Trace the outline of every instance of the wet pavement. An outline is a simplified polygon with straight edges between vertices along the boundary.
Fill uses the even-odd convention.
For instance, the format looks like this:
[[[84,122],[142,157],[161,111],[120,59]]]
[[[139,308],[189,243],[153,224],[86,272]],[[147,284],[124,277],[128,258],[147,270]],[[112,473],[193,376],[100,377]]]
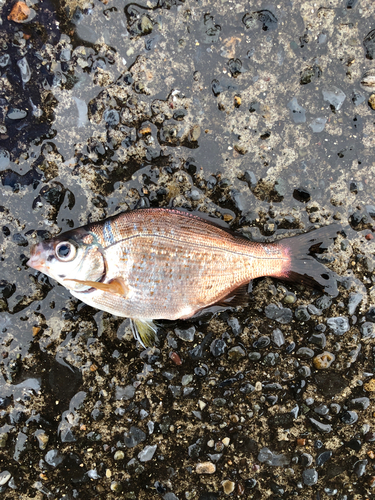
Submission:
[[[3,498],[142,499],[291,498],[369,499],[375,483],[374,371],[375,305],[374,245],[375,219],[374,177],[375,173],[375,6],[371,0],[249,2],[165,1],[27,2],[21,13],[14,11],[15,2],[0,0],[0,215],[1,219],[0,344],[0,491]],[[335,222],[343,227],[335,243],[316,257],[338,275],[339,296],[333,297],[294,284],[263,278],[252,283],[248,306],[192,321],[162,322],[158,346],[143,351],[133,340],[129,322],[83,305],[55,282],[26,266],[32,243],[123,211],[146,207],[182,207],[223,219],[229,227],[257,241],[273,240]]]

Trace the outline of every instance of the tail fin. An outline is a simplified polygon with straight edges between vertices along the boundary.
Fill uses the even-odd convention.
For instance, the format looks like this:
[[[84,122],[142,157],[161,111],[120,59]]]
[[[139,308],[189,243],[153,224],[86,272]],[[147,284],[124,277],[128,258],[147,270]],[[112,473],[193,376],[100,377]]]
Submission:
[[[333,240],[341,229],[340,225],[333,224],[307,233],[282,240],[279,244],[287,253],[290,258],[290,268],[283,274],[282,278],[288,280],[298,282],[311,287],[320,289],[333,296],[337,296],[338,294],[336,275],[325,266],[312,257],[311,252],[316,253],[322,246],[327,248],[327,240]]]

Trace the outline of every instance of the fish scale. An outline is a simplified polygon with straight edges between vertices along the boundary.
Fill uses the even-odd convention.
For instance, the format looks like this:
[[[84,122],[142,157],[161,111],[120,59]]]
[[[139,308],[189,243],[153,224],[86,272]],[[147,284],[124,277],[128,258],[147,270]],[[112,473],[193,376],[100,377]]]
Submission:
[[[306,284],[317,284],[331,292],[334,288],[331,273],[308,254],[309,248],[327,238],[333,238],[338,230],[337,226],[328,226],[312,233],[284,239],[276,243],[257,243],[224,229],[211,220],[207,220],[187,212],[165,209],[144,209],[124,213],[65,233],[35,246],[28,264],[52,277],[68,288],[74,296],[92,306],[119,316],[128,317],[136,321],[139,329],[145,328],[144,334],[136,336],[140,341],[151,338],[152,319],[185,319],[210,306],[223,303],[229,297],[243,292],[241,287],[257,277],[270,276],[296,280]]]

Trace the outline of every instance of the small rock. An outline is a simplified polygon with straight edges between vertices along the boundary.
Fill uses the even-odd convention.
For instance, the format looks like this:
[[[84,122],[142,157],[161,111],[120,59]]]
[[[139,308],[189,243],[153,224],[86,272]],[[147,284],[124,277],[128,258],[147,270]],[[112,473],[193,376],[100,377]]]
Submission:
[[[224,354],[226,347],[226,343],[221,339],[216,339],[211,343],[210,350],[213,355],[213,356],[218,357]]]
[[[316,466],[321,466],[325,463],[330,459],[332,455],[332,451],[331,450],[327,450],[317,456],[316,461]]]
[[[330,433],[332,430],[332,426],[329,424],[324,424],[315,419],[311,417],[308,417],[308,418],[310,422],[315,428],[317,430],[320,432],[326,433]]]
[[[341,421],[345,424],[350,425],[355,423],[358,419],[358,414],[354,411],[344,411],[341,416]]]
[[[274,330],[273,331],[271,336],[272,340],[272,341],[277,347],[281,347],[285,342],[285,338],[281,330],[280,329],[276,329]]]
[[[353,315],[354,314],[356,309],[361,302],[363,298],[363,296],[362,294],[357,292],[358,293],[351,293],[349,297],[348,308],[348,313],[349,315]]]
[[[278,306],[275,304],[270,304],[265,307],[265,313],[267,318],[275,320],[282,324],[286,324],[290,323],[293,317],[293,313],[292,312],[289,308],[285,308],[280,306]]]
[[[332,87],[331,89],[323,89],[322,94],[323,92],[323,99],[326,101],[337,111],[341,108],[344,101],[346,97],[345,93],[340,89],[336,87]]]
[[[325,369],[329,368],[334,361],[335,359],[335,355],[329,352],[326,351],[318,355],[313,359],[313,363],[316,369]]]
[[[310,486],[315,485],[318,481],[318,474],[316,470],[314,469],[307,469],[302,472],[302,476],[303,482],[305,485]]]
[[[375,323],[369,322],[364,322],[366,323],[361,324],[360,328],[362,336],[363,339],[370,338],[375,338]]]
[[[157,448],[157,445],[147,445],[138,455],[138,459],[142,462],[146,462],[151,460],[152,459]]]
[[[305,123],[306,121],[306,112],[304,108],[303,108],[299,105],[296,97],[294,97],[287,105],[287,106],[290,111],[290,115],[295,124]]]
[[[177,335],[176,336],[185,341],[189,342],[193,342],[196,330],[194,326],[192,326],[189,328],[184,330],[176,328],[173,332]]]
[[[235,346],[228,351],[228,356],[230,360],[235,361],[239,360],[240,359],[246,355],[246,354],[243,348],[239,346]]]
[[[6,470],[5,470],[0,473],[0,486],[2,486],[6,484],[9,480],[12,477],[10,472]]]
[[[132,426],[129,431],[124,433],[124,441],[125,445],[129,448],[133,448],[146,439],[146,434],[140,429],[138,427]]]
[[[222,484],[224,492],[226,495],[230,495],[234,490],[235,488],[235,484],[234,482],[229,480],[224,480]]]
[[[216,467],[213,463],[209,462],[201,462],[196,465],[196,473],[199,474],[211,474],[215,473],[216,469]]]
[[[331,330],[332,330],[335,335],[342,335],[349,330],[349,322],[347,318],[345,317],[335,317],[327,319],[327,324]]]
[[[48,451],[44,458],[45,462],[52,467],[55,468],[62,463],[64,459],[64,455],[61,454],[59,450],[55,449]]]
[[[368,462],[369,461],[367,459],[356,461],[353,467],[355,474],[359,477],[363,476],[365,473]]]

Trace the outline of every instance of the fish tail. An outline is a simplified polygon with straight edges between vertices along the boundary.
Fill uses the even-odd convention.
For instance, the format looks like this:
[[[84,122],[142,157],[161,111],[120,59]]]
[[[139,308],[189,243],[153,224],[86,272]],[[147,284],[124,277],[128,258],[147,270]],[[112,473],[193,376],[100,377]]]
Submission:
[[[284,253],[289,257],[287,267],[278,277],[322,290],[333,296],[337,296],[338,292],[336,274],[330,270],[324,265],[311,256],[311,254],[326,249],[342,228],[337,224],[333,224],[307,233],[282,240],[278,243],[282,248]]]

